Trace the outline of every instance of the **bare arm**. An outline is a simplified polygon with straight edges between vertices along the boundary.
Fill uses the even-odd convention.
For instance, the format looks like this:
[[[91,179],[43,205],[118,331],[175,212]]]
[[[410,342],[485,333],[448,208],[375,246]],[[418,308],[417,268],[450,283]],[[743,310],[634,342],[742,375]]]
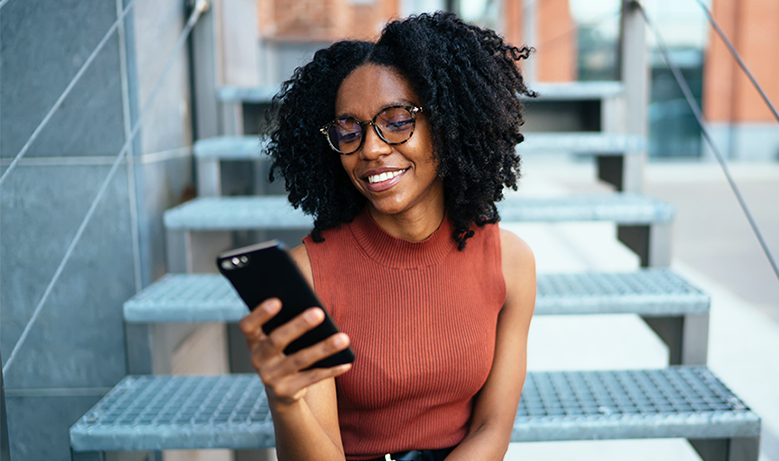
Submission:
[[[254,366],[265,385],[274,425],[277,453],[280,461],[295,460],[334,460],[341,461],[345,460],[338,422],[334,377],[344,373],[350,369],[350,364],[324,369],[303,370],[314,363],[348,346],[348,337],[342,333],[335,335],[315,345],[288,356],[282,352],[288,344],[324,320],[324,312],[318,308],[309,309],[291,321],[276,329],[268,336],[260,328],[281,309],[281,302],[277,299],[271,299],[264,302],[238,324],[246,337]],[[301,245],[289,252],[308,282],[313,288],[313,280],[310,262],[305,246]]]
[[[472,461],[503,460],[509,444],[518,405],[526,373],[526,355],[528,331],[535,304],[536,284],[535,263],[532,251],[522,239],[507,231],[501,230],[502,267],[507,290],[507,297],[498,319],[494,361],[487,380],[477,396],[469,430],[465,438],[446,459],[450,461]]]

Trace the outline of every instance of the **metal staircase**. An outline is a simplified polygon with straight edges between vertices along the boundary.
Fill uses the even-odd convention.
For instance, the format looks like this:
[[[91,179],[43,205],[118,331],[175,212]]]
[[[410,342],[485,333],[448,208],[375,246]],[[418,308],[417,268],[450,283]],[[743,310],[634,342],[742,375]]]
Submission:
[[[614,194],[549,198],[510,198],[498,204],[503,222],[609,221],[618,225],[618,238],[640,257],[642,270],[617,273],[539,274],[536,315],[565,315],[629,313],[641,316],[668,346],[670,367],[658,370],[528,373],[511,441],[590,440],[648,438],[686,438],[704,460],[757,461],[761,420],[705,366],[708,336],[709,297],[670,270],[670,232],[674,214],[673,206],[641,194],[641,177],[646,148],[644,110],[646,104],[643,23],[625,1],[622,46],[622,82],[609,82],[532,85],[542,97],[529,103],[527,117],[554,120],[554,112],[580,106],[597,115],[596,126],[573,132],[565,127],[544,131],[529,131],[518,152],[565,151],[597,158],[598,177],[616,186]],[[311,226],[311,218],[290,207],[285,197],[277,195],[222,197],[222,162],[251,161],[257,171],[267,171],[267,159],[261,152],[263,138],[244,134],[248,112],[268,104],[276,89],[272,87],[244,88],[224,87],[218,90],[223,136],[200,140],[193,146],[197,163],[199,198],[167,211],[164,219],[168,240],[168,274],[123,304],[125,322],[147,329],[149,325],[237,322],[247,311],[222,276],[196,272],[213,272],[213,255],[234,243],[235,231],[252,231],[265,235],[284,230],[304,234]],[[218,376],[129,375],[71,428],[70,437],[74,460],[99,460],[109,451],[226,448],[255,449],[274,447],[273,429],[260,378],[233,367],[234,374]],[[271,185],[257,183],[254,191],[262,195],[279,190]],[[231,364],[241,359],[234,350]]]

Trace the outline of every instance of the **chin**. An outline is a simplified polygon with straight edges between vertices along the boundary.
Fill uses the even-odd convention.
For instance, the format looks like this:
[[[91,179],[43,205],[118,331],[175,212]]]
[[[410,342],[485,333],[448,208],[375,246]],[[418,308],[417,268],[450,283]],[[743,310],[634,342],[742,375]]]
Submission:
[[[394,215],[403,212],[406,208],[404,204],[398,203],[387,203],[387,201],[370,201],[372,208],[377,212],[383,215]]]

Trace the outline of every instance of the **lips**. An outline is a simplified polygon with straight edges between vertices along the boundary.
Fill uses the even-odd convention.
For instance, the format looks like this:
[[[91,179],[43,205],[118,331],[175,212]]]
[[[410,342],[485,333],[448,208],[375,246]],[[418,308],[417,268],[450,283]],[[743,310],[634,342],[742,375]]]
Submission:
[[[374,192],[381,192],[397,184],[402,178],[408,169],[388,168],[386,167],[369,170],[360,177],[365,182],[367,190]]]

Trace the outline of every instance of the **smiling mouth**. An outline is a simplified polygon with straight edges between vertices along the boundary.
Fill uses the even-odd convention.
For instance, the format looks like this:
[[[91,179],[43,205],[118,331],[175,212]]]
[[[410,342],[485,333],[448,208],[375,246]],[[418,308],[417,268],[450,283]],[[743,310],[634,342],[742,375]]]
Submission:
[[[366,180],[371,184],[387,181],[398,176],[408,170],[406,169],[402,170],[399,170],[381,173],[382,174],[372,175],[367,177]]]

